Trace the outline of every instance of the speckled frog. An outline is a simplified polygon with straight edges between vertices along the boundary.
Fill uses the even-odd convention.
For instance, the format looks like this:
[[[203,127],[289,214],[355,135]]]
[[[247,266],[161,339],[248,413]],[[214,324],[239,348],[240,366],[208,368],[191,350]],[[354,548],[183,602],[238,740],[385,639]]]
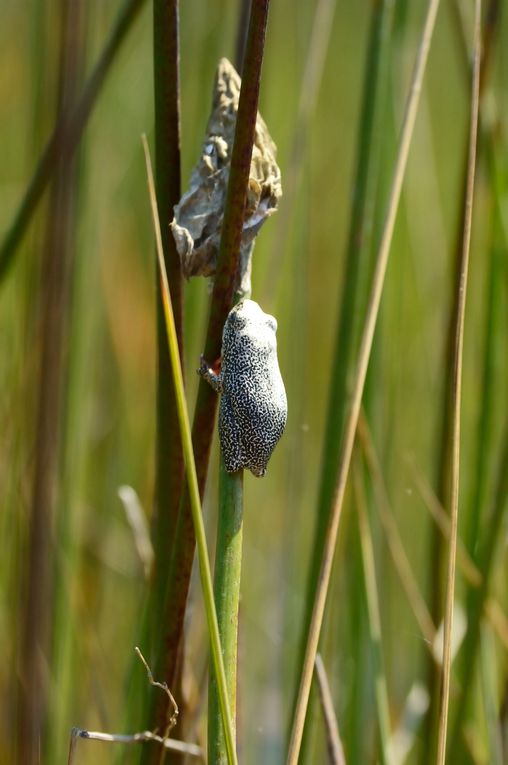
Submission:
[[[219,415],[219,437],[226,470],[231,473],[243,468],[250,469],[253,474],[260,477],[264,475],[271,455],[284,430],[287,417],[287,402],[285,390],[278,363],[276,337],[277,323],[274,317],[263,312],[259,305],[252,300],[244,299],[230,311],[223,329],[221,371],[217,374],[202,358],[199,372],[221,396]]]

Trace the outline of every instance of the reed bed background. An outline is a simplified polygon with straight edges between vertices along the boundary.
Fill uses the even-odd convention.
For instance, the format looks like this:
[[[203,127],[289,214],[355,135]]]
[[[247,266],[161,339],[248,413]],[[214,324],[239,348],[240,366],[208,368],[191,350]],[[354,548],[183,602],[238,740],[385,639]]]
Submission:
[[[246,27],[244,2],[189,0],[179,8],[181,157],[175,151],[175,130],[165,133],[164,96],[154,126],[153,12],[149,0],[68,3],[3,2],[0,12],[0,226],[3,248],[0,254],[0,593],[0,763],[65,763],[71,726],[110,732],[132,732],[156,726],[161,709],[133,647],[138,644],[159,679],[165,679],[159,643],[171,624],[164,564],[152,579],[118,493],[123,485],[135,490],[160,564],[173,533],[170,515],[154,517],[154,503],[180,504],[155,477],[167,454],[176,474],[183,476],[177,424],[162,411],[171,386],[168,368],[157,365],[157,349],[164,354],[164,323],[157,320],[154,238],[140,135],[146,132],[157,156],[158,202],[166,253],[168,213],[180,185],[184,190],[204,137],[215,67],[223,55],[237,62]],[[405,104],[427,3],[271,0],[262,71],[259,109],[278,147],[284,194],[279,211],[263,228],[255,245],[252,297],[277,318],[279,358],[288,396],[289,424],[263,479],[245,475],[238,675],[238,754],[240,763],[282,763],[286,752],[306,630],[375,258],[379,246]],[[456,324],[456,269],[461,248],[471,92],[474,2],[450,0],[439,9],[400,201],[338,539],[320,650],[347,763],[433,763],[436,755],[440,674],[431,646],[443,621],[448,555],[452,354],[450,343]],[[479,130],[463,362],[460,492],[454,629],[458,647],[451,671],[447,763],[499,765],[508,761],[508,616],[506,503],[508,483],[507,53],[508,16],[502,2],[483,0]],[[206,747],[207,627],[196,566],[185,619],[185,662],[170,685],[182,712],[177,737]],[[194,372],[203,353],[210,296],[204,279],[183,284],[183,358],[188,410],[193,413],[199,381]],[[129,745],[80,741],[75,758],[81,764],[156,762],[157,744]],[[300,762],[328,763],[330,734],[314,687]],[[60,114],[60,126],[41,171],[52,180],[22,232],[15,216]],[[203,504],[209,549],[214,553],[219,463],[215,436]],[[156,33],[155,79],[175,95],[175,72]],[[156,24],[170,24],[175,4],[154,1]],[[29,747],[42,730],[39,752]]]

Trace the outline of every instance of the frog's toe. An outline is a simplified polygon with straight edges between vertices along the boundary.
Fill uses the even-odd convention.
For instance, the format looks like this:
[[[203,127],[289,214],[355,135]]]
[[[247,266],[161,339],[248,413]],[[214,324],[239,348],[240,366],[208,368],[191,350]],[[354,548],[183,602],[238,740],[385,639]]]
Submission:
[[[266,465],[262,466],[256,465],[258,466],[249,466],[251,471],[255,477],[263,477],[266,473]]]

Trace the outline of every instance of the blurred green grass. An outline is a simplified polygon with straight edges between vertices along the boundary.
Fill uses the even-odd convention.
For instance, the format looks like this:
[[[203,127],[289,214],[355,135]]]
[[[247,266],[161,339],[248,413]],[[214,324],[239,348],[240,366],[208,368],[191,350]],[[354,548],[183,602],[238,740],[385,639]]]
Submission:
[[[134,486],[149,516],[154,495],[155,365],[153,245],[140,135],[153,127],[151,15],[148,3],[125,41],[99,99],[84,138],[66,401],[65,452],[59,479],[61,511],[68,514],[76,566],[68,582],[68,618],[73,648],[70,684],[59,729],[51,731],[62,758],[71,724],[119,732],[124,719],[124,687],[137,632],[144,589],[143,574],[116,490],[123,483]],[[343,270],[370,3],[337,4],[322,82],[302,159],[302,182],[290,214],[284,254],[273,250],[277,220],[269,221],[259,237],[254,254],[253,297],[278,318],[279,355],[289,400],[289,425],[263,482],[247,475],[240,639],[239,735],[242,762],[281,762],[289,712],[319,479],[336,319],[345,276]],[[370,387],[372,425],[392,506],[408,555],[423,592],[427,584],[430,517],[415,488],[407,457],[433,483],[435,470],[445,341],[467,119],[467,70],[453,15],[443,6],[439,16],[393,244],[375,350],[375,365]],[[4,660],[1,665],[0,762],[12,762],[20,579],[23,571],[34,441],[40,271],[45,207],[43,203],[0,294],[0,477],[3,499],[0,526],[0,643]],[[6,231],[52,125],[56,97],[58,16],[53,4],[3,2],[0,12],[0,232]],[[328,608],[324,652],[341,727],[346,724],[355,692],[362,687],[367,726],[359,750],[362,762],[371,762],[375,727],[363,588],[356,563],[359,554],[356,524],[349,505],[337,552],[335,578]],[[210,3],[191,0],[181,6],[182,177],[184,188],[199,150],[209,110],[214,69],[221,55],[233,57],[238,7],[232,0]],[[491,235],[492,191],[484,160],[479,160],[466,331],[463,406],[463,454],[460,531],[467,529],[478,454],[477,421],[480,409],[488,260]],[[278,146],[284,180],[315,3],[280,1],[271,8],[259,108]],[[425,646],[376,525],[374,533],[391,722],[397,721],[412,683],[424,679]],[[380,160],[388,174],[424,7],[422,0],[407,7],[403,32],[393,45],[388,105],[391,127]],[[506,412],[507,360],[507,271],[504,257],[495,340],[494,431],[488,466],[492,494]],[[502,40],[508,29],[503,13],[484,106],[499,116],[496,142],[501,179],[500,204],[506,219],[506,172],[507,60]],[[202,348],[207,294],[204,282],[186,286],[185,355],[190,408],[198,386],[193,371]],[[94,62],[119,6],[113,2],[88,4],[88,63]],[[189,633],[189,667],[203,664],[204,631],[200,597],[195,588]],[[482,762],[491,763],[478,683],[471,718]],[[505,544],[496,561],[493,594],[508,611]],[[107,745],[82,742],[78,762],[111,763],[113,755]],[[496,709],[508,682],[506,655],[495,641]],[[215,452],[205,503],[210,530],[215,510],[217,457]],[[276,259],[283,258],[276,294],[263,295]],[[310,762],[325,761],[320,743]],[[59,696],[47,667],[52,701]],[[458,597],[465,591],[459,578]]]

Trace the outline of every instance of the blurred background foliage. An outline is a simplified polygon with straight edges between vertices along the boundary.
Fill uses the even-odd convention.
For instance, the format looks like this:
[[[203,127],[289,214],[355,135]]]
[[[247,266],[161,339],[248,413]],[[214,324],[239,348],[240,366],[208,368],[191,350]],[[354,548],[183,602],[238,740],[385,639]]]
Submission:
[[[154,250],[140,134],[153,135],[152,21],[150,2],[144,2],[113,64],[81,142],[72,175],[72,223],[68,236],[71,270],[63,346],[63,376],[58,423],[59,449],[48,524],[55,556],[56,584],[43,606],[51,625],[52,651],[46,658],[49,713],[42,762],[64,762],[71,725],[122,732],[128,677],[145,670],[132,662],[147,584],[118,494],[119,485],[133,486],[149,518],[154,498],[155,370]],[[289,400],[288,428],[262,481],[247,475],[240,638],[239,728],[241,762],[281,763],[293,695],[319,484],[337,315],[348,284],[344,267],[369,24],[374,2],[336,3],[321,77],[306,130],[297,112],[317,3],[274,0],[270,13],[259,108],[277,145],[285,194],[278,214],[265,225],[255,246],[252,297],[278,319],[279,357]],[[440,10],[402,196],[368,383],[368,417],[393,513],[416,580],[428,601],[433,521],[417,487],[418,478],[434,487],[438,455],[447,324],[451,304],[454,248],[459,223],[469,95],[468,54],[472,3],[446,0]],[[480,141],[465,342],[460,532],[475,555],[475,489],[482,453],[486,478],[477,535],[483,532],[496,485],[507,418],[507,182],[506,119],[508,115],[508,14],[499,14],[481,108],[493,153]],[[52,211],[51,193],[46,194],[0,287],[0,652],[0,762],[14,762],[20,636],[34,462],[47,223]],[[0,231],[7,231],[53,126],[59,98],[62,3],[3,0],[0,9]],[[339,541],[322,646],[349,764],[375,762],[376,722],[369,640],[358,533],[350,496]],[[234,0],[189,0],[181,5],[181,104],[183,189],[198,155],[209,111],[215,66],[222,55],[233,59],[240,4]],[[385,669],[392,727],[400,723],[408,693],[415,682],[425,683],[427,648],[391,559],[375,511],[371,481],[365,478],[372,519]],[[408,82],[423,18],[424,2],[396,1],[377,163],[380,181],[371,215],[375,241],[382,214]],[[485,652],[466,719],[472,740],[466,756],[476,763],[502,763],[501,730],[507,736],[508,658],[498,634],[485,622]],[[120,5],[118,1],[81,3],[80,62],[74,83],[74,99],[104,44]],[[189,408],[193,409],[209,292],[203,279],[185,285],[185,359]],[[187,684],[190,696],[203,685],[206,631],[196,579],[187,624]],[[508,611],[506,514],[493,563],[491,591],[506,615]],[[124,755],[110,745],[82,742],[78,763],[106,763]],[[320,709],[314,704],[308,762],[326,761]],[[212,548],[218,463],[216,445],[204,504]],[[491,339],[489,429],[484,440],[478,426],[485,394],[486,337]],[[456,599],[465,608],[464,578],[459,574]],[[422,761],[419,733],[408,762]],[[492,251],[497,253],[495,280],[488,293]],[[485,691],[499,719],[492,728]],[[486,335],[486,314],[494,304],[494,320]],[[460,686],[460,652],[454,677]]]

